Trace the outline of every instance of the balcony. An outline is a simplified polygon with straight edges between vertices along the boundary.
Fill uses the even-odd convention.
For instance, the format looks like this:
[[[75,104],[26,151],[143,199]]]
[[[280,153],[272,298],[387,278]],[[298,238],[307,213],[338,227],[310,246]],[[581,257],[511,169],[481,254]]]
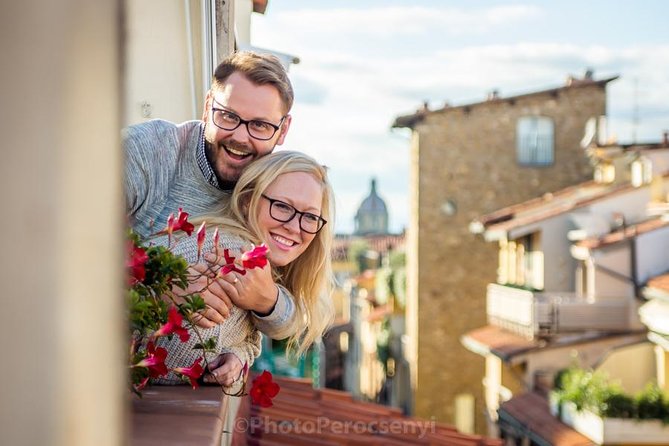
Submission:
[[[588,331],[626,331],[630,329],[630,302],[622,299],[612,300],[590,301],[572,292],[537,292],[494,283],[487,286],[487,314],[489,323],[531,339],[554,336],[558,334]]]

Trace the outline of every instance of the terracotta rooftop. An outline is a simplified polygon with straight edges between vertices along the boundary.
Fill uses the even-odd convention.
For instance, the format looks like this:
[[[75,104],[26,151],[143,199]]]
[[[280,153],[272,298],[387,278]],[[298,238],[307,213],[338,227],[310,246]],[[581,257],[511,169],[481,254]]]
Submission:
[[[502,445],[502,441],[478,436],[459,433],[454,427],[435,422],[403,416],[399,409],[354,400],[349,393],[330,389],[314,389],[309,379],[274,377],[281,389],[271,408],[263,408],[251,404],[248,396],[243,397],[234,426],[248,426],[248,429],[235,429],[231,443],[236,446],[249,445],[277,446],[282,445],[300,446],[370,445],[462,445]]]
[[[506,97],[501,97],[496,93],[487,100],[470,103],[457,106],[451,106],[447,105],[440,109],[430,110],[424,105],[423,107],[414,113],[406,115],[398,116],[392,124],[392,128],[412,128],[417,124],[424,120],[428,114],[461,109],[471,109],[492,102],[514,102],[521,99],[544,94],[556,95],[567,89],[596,85],[601,87],[614,80],[618,79],[619,75],[599,80],[578,80],[572,78],[572,82],[560,87],[543,90],[522,94]]]
[[[657,276],[650,279],[647,284],[647,287],[657,289],[669,293],[669,273]]]
[[[488,325],[471,331],[463,335],[463,342],[470,350],[485,354],[489,352],[504,360],[508,360],[517,355],[533,350],[537,349],[546,344],[546,341],[529,340],[519,335],[515,334],[496,326]]]
[[[506,424],[511,426],[517,431],[525,432],[533,444],[561,446],[588,446],[597,444],[561,422],[550,413],[547,400],[537,393],[530,392],[515,397],[501,405],[499,412],[500,426]]]
[[[628,342],[636,342],[644,337],[644,333],[614,333],[594,331],[574,333],[568,333],[548,339],[537,339],[531,340],[494,325],[488,325],[463,334],[461,340],[462,344],[468,349],[480,355],[492,354],[505,361],[509,361],[515,357],[536,350],[563,347],[569,345],[576,345],[599,340],[615,337],[629,338]]]
[[[348,249],[351,243],[356,240],[364,240],[368,245],[370,249],[380,253],[386,253],[388,250],[402,248],[405,242],[405,234],[391,235],[369,235],[365,236],[343,235],[337,235],[333,243],[332,252],[332,261],[341,261],[346,260]]]
[[[599,200],[635,189],[630,183],[603,184],[592,181],[588,181],[553,193],[546,193],[541,197],[501,209],[492,213],[479,217],[470,224],[470,231],[477,233],[488,231],[505,231],[537,222],[589,205]]]
[[[488,231],[507,231],[514,228],[524,226],[592,204],[600,200],[631,191],[635,189],[630,182],[612,183],[600,183],[593,180],[564,188],[558,191],[546,193],[540,197],[535,198],[497,210],[493,212],[478,217],[471,222],[469,226],[471,232],[479,234]],[[669,172],[665,172],[662,177],[669,180]]]
[[[576,243],[576,246],[592,249],[599,248],[611,245],[634,238],[640,235],[645,234],[669,226],[669,220],[664,220],[660,218],[656,218],[628,226],[619,230],[604,235],[600,237],[593,237],[582,240]]]

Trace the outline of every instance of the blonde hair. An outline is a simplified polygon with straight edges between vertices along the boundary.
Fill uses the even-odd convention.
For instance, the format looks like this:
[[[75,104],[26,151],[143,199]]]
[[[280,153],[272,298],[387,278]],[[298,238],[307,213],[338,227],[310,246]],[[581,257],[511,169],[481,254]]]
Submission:
[[[334,219],[334,195],[327,176],[326,168],[307,155],[296,151],[282,150],[262,157],[247,167],[236,184],[229,203],[223,212],[228,218],[207,217],[207,221],[216,224],[222,224],[225,228],[256,244],[266,242],[259,237],[261,233],[256,212],[250,211],[258,209],[263,192],[280,176],[287,173],[302,172],[312,175],[322,186],[321,215],[327,222],[317,234],[304,252],[288,265],[273,268],[277,275],[278,282],[289,290],[295,298],[297,328],[295,334],[291,336],[288,342],[288,350],[299,355],[304,354],[310,345],[320,337],[332,322],[334,314],[334,309],[331,298],[333,279],[330,254],[332,246]]]

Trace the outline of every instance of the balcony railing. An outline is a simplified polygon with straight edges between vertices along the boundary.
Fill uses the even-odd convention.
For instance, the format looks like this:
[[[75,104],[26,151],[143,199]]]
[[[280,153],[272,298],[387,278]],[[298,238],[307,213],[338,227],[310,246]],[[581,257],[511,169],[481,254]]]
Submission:
[[[489,284],[487,291],[487,314],[489,323],[532,339],[539,337],[549,337],[557,334],[573,332],[597,330],[614,332],[630,330],[630,302],[624,299],[591,301],[572,292],[549,293],[531,291],[498,284]]]
[[[129,445],[134,446],[170,445],[219,446],[230,444],[230,435],[226,435],[230,422],[235,416],[229,417],[231,398],[223,394],[220,388],[213,386],[204,387],[195,390],[185,386],[153,386],[146,389],[141,399],[132,396],[132,409]]]

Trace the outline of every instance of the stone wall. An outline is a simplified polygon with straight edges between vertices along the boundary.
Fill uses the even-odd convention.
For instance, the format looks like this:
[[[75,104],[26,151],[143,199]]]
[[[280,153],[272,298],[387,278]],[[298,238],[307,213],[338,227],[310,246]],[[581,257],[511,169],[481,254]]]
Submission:
[[[484,405],[481,381],[484,375],[484,359],[466,350],[460,343],[460,337],[468,331],[486,324],[485,295],[487,283],[495,281],[497,264],[497,246],[471,234],[467,225],[477,216],[591,179],[592,170],[580,144],[587,119],[606,114],[606,83],[593,83],[577,86],[429,112],[414,128],[415,143],[412,148],[412,197],[419,203],[413,222],[417,236],[408,238],[408,256],[416,261],[408,289],[417,309],[417,336],[413,335],[417,363],[415,397],[416,415],[450,423],[455,423],[454,398],[461,393],[470,393],[476,397],[476,430],[482,434],[485,428]],[[518,164],[516,154],[516,122],[522,116],[546,116],[554,120],[554,163],[544,167],[526,167]]]

